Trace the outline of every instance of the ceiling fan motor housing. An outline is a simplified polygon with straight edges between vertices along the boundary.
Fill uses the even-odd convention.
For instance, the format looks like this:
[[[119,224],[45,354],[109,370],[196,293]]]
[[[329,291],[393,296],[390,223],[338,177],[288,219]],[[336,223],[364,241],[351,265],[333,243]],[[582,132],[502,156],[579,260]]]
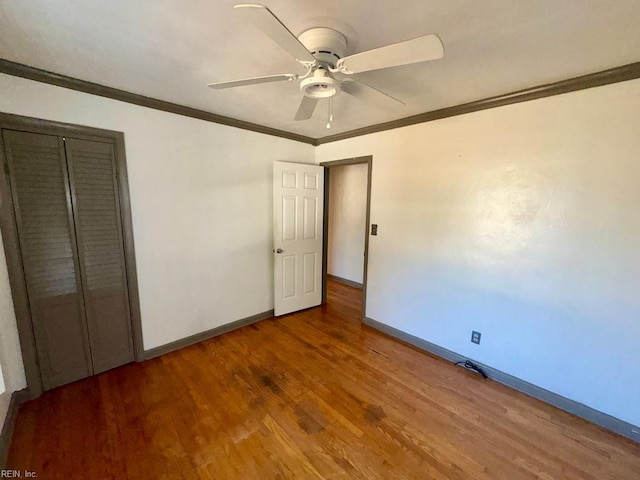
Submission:
[[[346,37],[341,33],[333,29],[324,27],[308,29],[297,38],[317,60],[322,64],[327,64],[334,68],[337,61],[345,55],[347,44]]]

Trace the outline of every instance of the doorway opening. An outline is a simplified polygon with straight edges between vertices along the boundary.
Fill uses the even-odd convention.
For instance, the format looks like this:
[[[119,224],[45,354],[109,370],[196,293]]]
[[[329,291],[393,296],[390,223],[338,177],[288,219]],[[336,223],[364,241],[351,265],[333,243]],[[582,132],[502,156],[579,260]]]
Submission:
[[[350,289],[360,289],[363,295],[348,295],[352,298],[361,297],[361,318],[365,319],[366,309],[366,294],[369,240],[372,156],[359,157],[319,163],[325,168],[324,202],[323,255],[323,304],[327,303],[328,296],[343,295]]]

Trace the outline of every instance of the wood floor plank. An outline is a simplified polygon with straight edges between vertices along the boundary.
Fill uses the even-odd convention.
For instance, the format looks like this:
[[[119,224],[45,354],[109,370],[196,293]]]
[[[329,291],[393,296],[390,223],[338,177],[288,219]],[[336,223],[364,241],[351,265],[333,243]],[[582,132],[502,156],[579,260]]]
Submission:
[[[30,470],[47,479],[254,479],[397,479],[474,480],[565,479],[598,480],[640,479],[640,445],[497,383],[482,378],[378,332],[360,323],[362,291],[336,282],[329,282],[327,305],[255,324],[140,364],[132,364],[51,391],[20,408],[9,456],[9,468]]]

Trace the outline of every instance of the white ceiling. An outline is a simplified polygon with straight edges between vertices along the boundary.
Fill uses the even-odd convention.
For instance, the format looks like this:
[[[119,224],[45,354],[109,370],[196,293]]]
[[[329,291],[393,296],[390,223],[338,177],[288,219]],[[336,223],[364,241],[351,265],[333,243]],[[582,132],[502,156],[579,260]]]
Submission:
[[[320,103],[311,121],[294,122],[293,118],[301,98],[296,81],[215,91],[204,86],[209,82],[278,73],[301,73],[299,65],[255,28],[236,19],[232,5],[242,0],[1,0],[0,5],[0,57],[42,69],[278,129],[317,138],[362,127],[640,61],[640,0],[540,0],[534,1],[482,0],[262,0],[295,35],[315,26],[329,26],[346,34],[349,54],[431,33],[438,33],[446,49],[443,60],[361,74],[361,80],[407,102],[407,106],[391,111],[381,110],[342,93],[334,101],[335,120],[331,130],[326,130],[326,107]]]

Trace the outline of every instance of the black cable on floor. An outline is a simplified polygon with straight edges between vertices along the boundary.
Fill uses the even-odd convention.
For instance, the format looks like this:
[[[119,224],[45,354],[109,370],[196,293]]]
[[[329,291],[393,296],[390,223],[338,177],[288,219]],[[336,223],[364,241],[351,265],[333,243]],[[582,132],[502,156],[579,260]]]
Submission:
[[[456,366],[461,365],[465,367],[466,369],[475,371],[476,372],[483,376],[483,378],[487,379],[489,378],[487,374],[485,373],[483,369],[476,364],[468,360],[464,360],[466,361],[460,361],[455,363]]]

